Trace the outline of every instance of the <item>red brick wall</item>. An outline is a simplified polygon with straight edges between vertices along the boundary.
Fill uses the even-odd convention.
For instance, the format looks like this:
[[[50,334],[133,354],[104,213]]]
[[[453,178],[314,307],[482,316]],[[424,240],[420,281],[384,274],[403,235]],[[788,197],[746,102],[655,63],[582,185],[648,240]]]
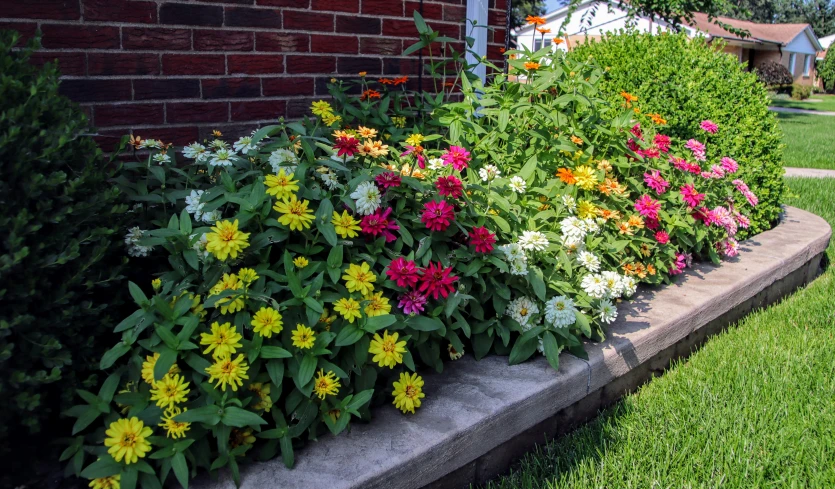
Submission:
[[[0,29],[15,28],[28,38],[41,28],[43,49],[34,58],[40,63],[57,59],[63,75],[62,92],[83,106],[102,136],[100,140],[106,148],[127,132],[184,144],[203,138],[216,127],[228,134],[248,133],[257,125],[275,121],[279,117],[296,118],[306,113],[311,101],[328,96],[325,85],[333,76],[353,76],[365,70],[369,77],[418,74],[417,54],[405,58],[399,55],[418,38],[411,15],[420,8],[420,0],[198,0],[194,1],[136,0],[18,0],[6,2],[0,12]],[[423,0],[423,15],[431,27],[445,35],[464,40],[466,0]],[[506,0],[490,0],[489,23],[497,29],[488,35],[488,53],[494,61],[502,58],[498,49],[504,46]],[[417,88],[416,75],[409,82]]]

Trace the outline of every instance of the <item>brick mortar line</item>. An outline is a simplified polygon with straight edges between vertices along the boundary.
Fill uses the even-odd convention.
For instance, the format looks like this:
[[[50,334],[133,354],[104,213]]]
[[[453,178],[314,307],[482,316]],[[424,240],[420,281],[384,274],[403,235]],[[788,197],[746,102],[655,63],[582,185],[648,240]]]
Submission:
[[[92,134],[93,136],[104,137],[118,137],[100,133],[103,131],[126,131],[156,129],[175,129],[193,127],[208,127],[220,125],[252,125],[278,122],[278,118],[273,119],[262,119],[250,121],[230,121],[208,122],[203,121],[191,123],[176,123],[154,124],[128,125],[99,127],[97,132]],[[287,118],[285,116],[285,120],[292,120]]]

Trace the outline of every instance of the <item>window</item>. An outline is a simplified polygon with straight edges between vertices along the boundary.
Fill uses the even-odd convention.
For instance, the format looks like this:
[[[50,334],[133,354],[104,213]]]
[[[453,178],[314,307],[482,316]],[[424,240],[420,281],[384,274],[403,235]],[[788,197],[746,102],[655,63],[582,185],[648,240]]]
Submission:
[[[811,61],[812,56],[807,54],[804,58],[804,63],[803,76],[807,77],[810,75]]]
[[[539,38],[534,40],[534,51],[537,51],[543,47],[542,43],[543,39]],[[551,45],[553,40],[549,39],[544,39],[545,44],[543,45],[547,47]]]
[[[791,53],[789,57],[789,70],[791,73],[794,78],[796,59],[796,55],[795,53]]]

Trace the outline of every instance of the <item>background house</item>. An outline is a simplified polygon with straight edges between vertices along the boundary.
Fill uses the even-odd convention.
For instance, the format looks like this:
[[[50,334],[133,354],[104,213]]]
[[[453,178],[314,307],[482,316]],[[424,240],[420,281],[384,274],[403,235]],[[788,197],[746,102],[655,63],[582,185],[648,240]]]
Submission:
[[[726,42],[724,50],[735,55],[752,69],[768,61],[780,62],[792,72],[796,83],[810,85],[815,83],[815,54],[823,48],[809,24],[763,24],[722,17],[718,18],[723,22],[737,28],[747,30],[751,36],[740,37],[725,30],[708,20],[707,15],[696,13],[692,24],[680,27],[691,37],[699,35],[705,36],[710,40],[719,38]],[[600,38],[603,34],[629,28],[651,33],[672,30],[668,24],[645,17],[630,18],[625,10],[593,0],[580,4],[567,21],[568,7],[558,9],[545,15],[547,22],[542,28],[550,29],[551,33],[544,36],[534,31],[534,26],[528,25],[516,30],[517,43],[535,50],[551,44],[555,33],[559,32],[564,23],[565,42],[558,47],[569,50],[578,43]]]

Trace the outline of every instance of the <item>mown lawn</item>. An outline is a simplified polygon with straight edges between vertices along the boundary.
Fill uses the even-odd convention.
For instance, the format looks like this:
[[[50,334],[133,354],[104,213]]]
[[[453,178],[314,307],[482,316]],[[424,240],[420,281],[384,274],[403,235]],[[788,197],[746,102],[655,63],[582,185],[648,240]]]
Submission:
[[[835,116],[830,116],[790,113],[777,113],[779,123],[784,135],[783,140],[786,145],[784,152],[784,166],[791,167],[835,169]]]
[[[772,98],[771,103],[772,106],[784,107],[811,110],[820,111],[830,111],[835,112],[835,95],[815,94],[808,100],[800,101],[787,98]],[[817,102],[809,100],[821,100]]]
[[[490,483],[487,488],[769,488],[835,488],[835,300],[835,269],[830,269],[816,281],[779,304],[753,314],[709,341],[703,348],[578,430],[528,455],[513,472]],[[785,202],[821,215],[835,226],[835,179],[787,179],[791,194]],[[829,245],[828,258],[835,259],[835,246]]]

